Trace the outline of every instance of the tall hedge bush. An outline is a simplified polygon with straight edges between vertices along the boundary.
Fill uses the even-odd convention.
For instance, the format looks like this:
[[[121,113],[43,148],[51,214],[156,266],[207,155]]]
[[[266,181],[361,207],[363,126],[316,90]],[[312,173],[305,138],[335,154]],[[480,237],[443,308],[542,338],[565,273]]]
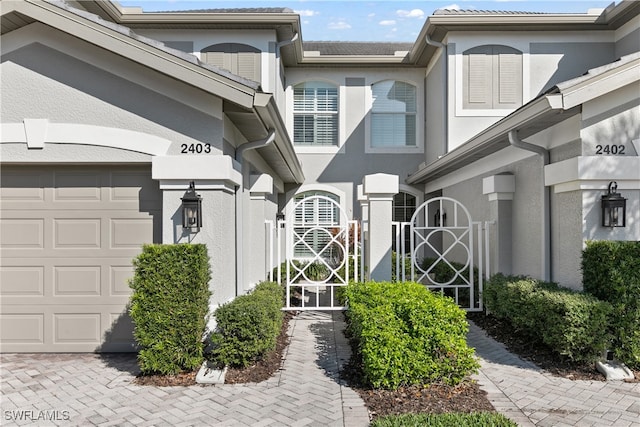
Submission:
[[[634,369],[640,369],[640,241],[590,241],[587,245],[582,255],[582,266],[584,290],[600,299],[611,303],[613,307],[613,313],[611,319],[611,330],[613,337],[612,348],[616,358]]]
[[[485,286],[484,299],[487,309],[496,317],[508,320],[517,331],[535,342],[546,344],[559,355],[574,361],[594,361],[599,358],[609,342],[608,325],[608,317],[611,312],[611,305],[590,295],[580,293],[563,288],[554,283],[543,282],[529,278],[496,274]]]
[[[133,262],[135,274],[130,283],[133,293],[131,299],[130,314],[135,326],[134,335],[139,347],[138,361],[142,374],[174,374],[184,371],[191,371],[198,368],[204,360],[204,347],[203,340],[206,330],[210,294],[209,285],[210,278],[209,261],[206,246],[199,244],[187,244],[165,245],[153,244],[144,246],[142,252]]]
[[[345,288],[343,296],[348,302],[347,316],[349,325],[349,332],[357,344],[357,352],[361,355],[365,377],[372,386],[393,389],[406,385],[440,382],[456,385],[479,367],[472,348],[467,347],[466,336],[468,329],[465,312],[457,306],[453,300],[427,290],[423,285],[412,282],[373,282],[357,283],[353,282]]]
[[[284,288],[279,284],[272,282],[262,282],[257,285],[251,293],[237,297],[232,301],[219,307],[215,312],[217,328],[211,335],[212,351],[212,357],[214,361],[223,366],[244,367],[249,365],[262,357],[269,351],[275,349],[278,336],[282,328],[283,318]]]

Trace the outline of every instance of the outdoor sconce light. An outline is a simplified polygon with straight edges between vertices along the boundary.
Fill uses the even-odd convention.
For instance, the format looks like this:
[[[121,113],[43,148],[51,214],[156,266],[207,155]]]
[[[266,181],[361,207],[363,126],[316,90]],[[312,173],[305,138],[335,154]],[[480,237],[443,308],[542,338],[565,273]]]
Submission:
[[[191,180],[189,188],[181,199],[182,201],[182,226],[186,229],[196,229],[196,231],[200,229],[202,225],[202,200],[200,195],[195,192],[195,182]]]
[[[602,227],[625,227],[626,223],[626,199],[622,197],[620,193],[617,192],[617,182],[610,182],[608,186],[608,194],[601,196],[602,216]]]
[[[276,216],[276,224],[280,224],[280,225],[283,229],[285,225],[284,223],[285,217],[284,213],[277,213]]]
[[[442,213],[439,208],[434,215],[434,226],[437,227],[446,227],[447,221],[447,216],[446,212],[442,211]]]

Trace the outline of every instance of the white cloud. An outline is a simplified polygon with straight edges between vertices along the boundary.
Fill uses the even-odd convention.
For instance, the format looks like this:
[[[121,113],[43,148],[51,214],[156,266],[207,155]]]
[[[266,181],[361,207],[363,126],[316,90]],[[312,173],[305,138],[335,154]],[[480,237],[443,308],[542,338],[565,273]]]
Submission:
[[[343,20],[338,20],[340,21],[335,21],[329,22],[328,27],[328,29],[335,30],[341,30],[350,29],[352,28],[350,24]]]
[[[370,13],[366,16],[369,18],[371,18],[375,17],[376,14],[374,13]]]
[[[314,16],[319,14],[319,12],[312,10],[295,10],[293,11],[301,16],[308,17]]]
[[[420,9],[413,9],[409,11],[407,10],[397,10],[396,13],[399,17],[406,18],[423,18],[425,15],[424,11]]]
[[[452,5],[445,6],[440,8],[440,9],[455,10],[460,10],[460,6],[457,4],[450,4]]]
[[[389,26],[397,24],[395,20],[384,20],[379,22],[379,25],[385,26]]]

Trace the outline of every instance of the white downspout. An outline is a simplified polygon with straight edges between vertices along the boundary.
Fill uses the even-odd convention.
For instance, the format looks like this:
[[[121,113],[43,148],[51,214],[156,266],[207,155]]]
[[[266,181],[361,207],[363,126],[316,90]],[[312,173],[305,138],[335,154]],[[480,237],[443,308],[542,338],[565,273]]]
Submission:
[[[275,140],[275,130],[270,129],[267,137],[262,139],[245,143],[237,147],[235,153],[235,158],[240,164],[242,179],[242,184],[236,188],[235,199],[235,224],[236,246],[236,272],[235,297],[240,294],[241,285],[244,281],[243,266],[243,223],[242,219],[243,207],[243,189],[245,180],[244,169],[244,163],[243,158],[245,153],[251,150],[267,146]]]
[[[441,42],[437,42],[431,39],[428,34],[425,37],[425,42],[429,45],[442,49],[445,84],[444,104],[443,109],[444,107],[444,120],[443,127],[444,135],[443,148],[442,155],[446,154],[449,150],[448,149],[448,141],[449,137],[448,132],[448,109],[449,87],[448,64],[448,58],[447,45]]]
[[[544,167],[550,163],[550,156],[548,150],[540,146],[528,143],[519,139],[517,130],[511,130],[508,134],[509,142],[511,146],[539,154],[542,158],[543,162],[542,176],[543,182],[543,193],[542,208],[543,212],[542,231],[542,279],[546,281],[552,281],[552,273],[551,242],[552,238],[551,231],[550,187],[544,185]]]

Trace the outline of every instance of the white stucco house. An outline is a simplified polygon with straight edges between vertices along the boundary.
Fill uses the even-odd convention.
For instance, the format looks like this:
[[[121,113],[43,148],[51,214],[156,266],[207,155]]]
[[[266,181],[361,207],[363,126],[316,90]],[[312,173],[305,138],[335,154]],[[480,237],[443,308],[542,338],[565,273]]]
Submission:
[[[211,257],[213,308],[249,290],[276,265],[270,254],[276,217],[296,218],[295,203],[314,194],[336,203],[351,220],[368,215],[359,203],[376,189],[357,189],[368,176],[371,188],[378,177],[397,177],[397,185],[386,191],[393,221],[408,221],[420,204],[434,197],[450,197],[465,205],[474,220],[493,225],[487,233],[491,272],[524,274],[581,289],[580,255],[587,239],[640,240],[640,2],[625,0],[606,9],[578,14],[548,14],[437,10],[429,17],[414,43],[304,42],[299,15],[288,9],[235,9],[156,13],[121,6],[109,0],[74,1],[12,0],[0,3],[1,54],[0,167],[0,352],[131,351],[131,325],[126,312],[132,261],[143,243],[206,243]],[[602,227],[600,199],[612,181],[626,201],[625,227]],[[202,200],[202,226],[197,232],[183,228],[181,200],[192,181]],[[321,206],[307,206],[311,215],[334,212]]]

